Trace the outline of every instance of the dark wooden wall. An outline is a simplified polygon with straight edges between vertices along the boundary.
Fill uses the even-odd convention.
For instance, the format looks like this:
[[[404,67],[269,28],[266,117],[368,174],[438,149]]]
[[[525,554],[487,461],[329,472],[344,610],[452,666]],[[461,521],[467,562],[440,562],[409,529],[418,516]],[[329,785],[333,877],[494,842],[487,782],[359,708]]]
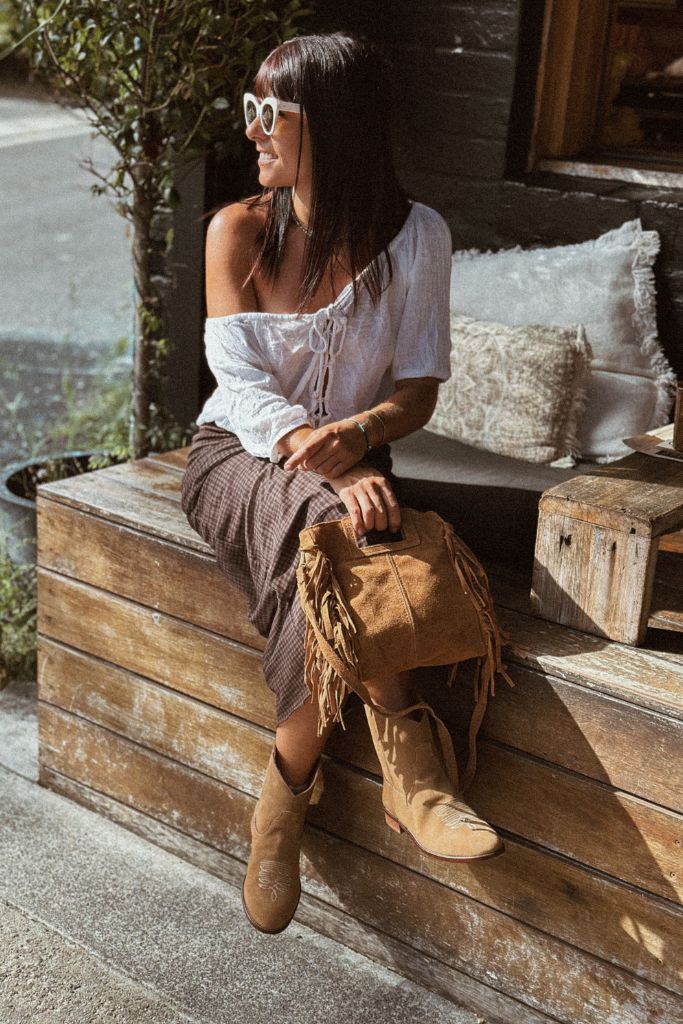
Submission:
[[[467,2],[400,0],[317,0],[317,15],[308,22],[308,30],[351,30],[380,42],[395,64],[399,85],[400,104],[395,129],[397,163],[402,181],[413,197],[437,208],[449,222],[455,247],[493,249],[514,245],[561,244],[586,240],[638,216],[646,228],[659,231],[663,247],[656,266],[660,336],[667,354],[679,375],[683,377],[683,231],[680,226],[683,191],[547,174],[526,175],[524,168],[528,142],[543,9],[543,0],[471,0]],[[248,175],[239,180],[212,166],[207,177],[206,208],[229,197],[252,181]],[[212,381],[204,375],[203,390],[210,389]]]

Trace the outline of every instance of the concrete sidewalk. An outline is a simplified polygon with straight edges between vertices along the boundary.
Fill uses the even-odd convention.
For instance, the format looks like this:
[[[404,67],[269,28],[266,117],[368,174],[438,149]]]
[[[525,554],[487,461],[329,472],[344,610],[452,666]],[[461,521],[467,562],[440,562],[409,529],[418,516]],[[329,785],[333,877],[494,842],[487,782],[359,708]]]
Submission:
[[[37,784],[37,727],[33,684],[14,684],[0,693],[0,947],[0,1021],[4,1024],[133,1024],[144,1021],[154,1024],[233,1024],[316,1024],[325,1022],[401,1024],[427,1021],[431,1024],[478,1024],[482,1019],[294,921],[281,935],[263,936],[246,923],[238,890],[95,813]]]

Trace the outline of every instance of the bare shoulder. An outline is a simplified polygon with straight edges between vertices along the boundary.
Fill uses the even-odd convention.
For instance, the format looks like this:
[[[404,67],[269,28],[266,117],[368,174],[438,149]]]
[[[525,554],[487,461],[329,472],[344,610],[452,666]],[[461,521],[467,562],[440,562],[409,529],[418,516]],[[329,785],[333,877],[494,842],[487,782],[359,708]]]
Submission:
[[[240,248],[247,244],[255,244],[265,222],[266,212],[265,203],[236,202],[225,206],[215,213],[209,223],[207,231],[207,243],[210,241],[212,247],[227,252],[234,246]]]
[[[205,255],[207,316],[220,316],[257,309],[256,295],[252,283],[247,280],[258,251],[258,245],[266,214],[264,204],[237,202],[223,207],[214,214],[207,228]]]

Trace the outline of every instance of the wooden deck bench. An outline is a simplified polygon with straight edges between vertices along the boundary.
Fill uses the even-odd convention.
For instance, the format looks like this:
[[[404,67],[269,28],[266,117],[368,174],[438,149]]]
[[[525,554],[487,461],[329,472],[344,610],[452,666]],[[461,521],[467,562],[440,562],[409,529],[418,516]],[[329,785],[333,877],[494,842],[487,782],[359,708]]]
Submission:
[[[434,860],[386,827],[381,811],[379,771],[360,703],[349,708],[347,731],[336,729],[325,754],[323,794],[309,810],[302,857],[303,896],[295,918],[483,1015],[489,1023],[670,1024],[683,1018],[683,647],[680,634],[651,631],[642,647],[632,648],[536,617],[529,601],[531,574],[507,568],[491,575],[500,621],[528,650],[528,657],[510,664],[516,687],[498,686],[480,733],[478,773],[468,799],[505,836],[507,850],[501,858],[467,865]],[[260,672],[263,641],[246,619],[244,600],[222,577],[207,546],[192,532],[179,507],[179,488],[186,452],[180,451],[42,486],[38,496],[40,781],[233,884],[240,884],[249,847],[249,822],[265,770],[274,728],[273,701]],[[450,726],[462,762],[464,732],[471,701],[464,670],[458,686],[446,691],[439,669],[420,673],[421,688]]]

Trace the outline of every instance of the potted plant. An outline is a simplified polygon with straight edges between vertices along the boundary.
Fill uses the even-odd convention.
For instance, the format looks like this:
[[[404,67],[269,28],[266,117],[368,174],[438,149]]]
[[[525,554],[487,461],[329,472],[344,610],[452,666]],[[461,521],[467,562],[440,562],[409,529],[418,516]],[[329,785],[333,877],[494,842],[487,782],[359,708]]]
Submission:
[[[82,164],[98,179],[91,191],[112,197],[117,211],[132,224],[132,252],[136,309],[135,318],[130,447],[133,458],[143,457],[169,432],[168,418],[162,405],[160,384],[169,343],[163,328],[164,293],[169,283],[166,270],[173,239],[170,217],[179,200],[174,180],[188,165],[212,152],[222,160],[236,153],[241,141],[241,94],[255,67],[271,48],[294,33],[299,19],[310,12],[297,0],[212,0],[51,0],[37,4],[30,0],[9,0],[17,15],[17,30],[34,74],[66,102],[82,107],[94,129],[109,141],[118,156],[109,172],[103,175],[89,159]]]
[[[168,414],[162,402],[164,363],[170,346],[164,330],[164,299],[170,283],[168,269],[173,239],[171,216],[179,201],[175,183],[193,162],[213,154],[221,160],[238,155],[242,136],[240,98],[248,78],[268,51],[295,31],[299,20],[310,11],[298,0],[212,0],[50,0],[37,4],[29,0],[2,0],[14,42],[0,54],[1,59],[17,51],[25,56],[32,75],[63,103],[83,107],[94,130],[108,140],[117,155],[108,173],[101,173],[89,159],[82,164],[97,178],[90,191],[111,198],[118,213],[132,224],[132,263],[135,297],[132,382],[128,384],[128,399],[118,405],[127,413],[126,440],[116,446],[115,459],[144,457],[151,449],[162,450],[184,444],[186,433]],[[9,502],[31,501],[30,486],[48,478],[46,467],[19,465],[5,473]],[[61,465],[53,458],[49,479],[85,466],[85,452],[65,453]]]

